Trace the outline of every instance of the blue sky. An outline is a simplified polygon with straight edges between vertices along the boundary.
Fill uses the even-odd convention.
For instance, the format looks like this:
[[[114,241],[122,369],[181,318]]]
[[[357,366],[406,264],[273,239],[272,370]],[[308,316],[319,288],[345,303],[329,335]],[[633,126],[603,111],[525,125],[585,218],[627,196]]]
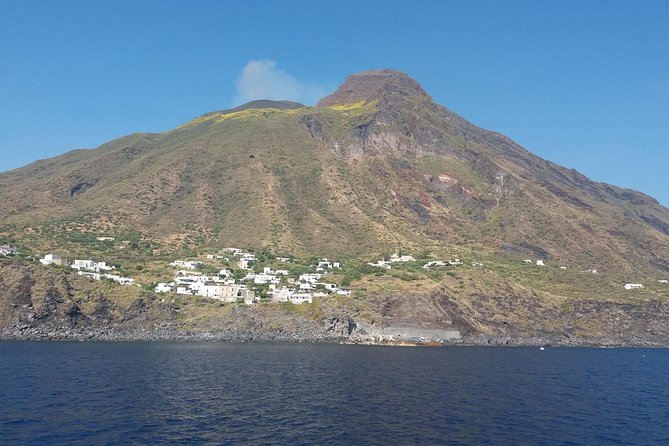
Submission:
[[[577,170],[594,179],[641,190],[669,205],[669,25],[669,1],[419,1],[351,1],[329,2],[297,1],[232,2],[210,1],[0,1],[0,172],[76,148],[94,147],[116,137],[136,131],[165,131],[205,112],[225,108],[258,95],[312,102],[336,88],[348,74],[371,68],[402,69],[420,82],[436,101],[482,127],[504,133],[538,155]]]

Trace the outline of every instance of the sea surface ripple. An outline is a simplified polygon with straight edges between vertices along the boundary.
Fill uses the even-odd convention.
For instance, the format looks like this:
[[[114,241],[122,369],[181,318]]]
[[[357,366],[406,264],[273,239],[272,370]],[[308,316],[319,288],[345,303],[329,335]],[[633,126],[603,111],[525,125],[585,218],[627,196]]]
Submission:
[[[19,445],[57,444],[138,445],[162,443],[203,445],[234,444],[273,445],[341,444],[382,445],[669,445],[669,350],[613,349],[468,347],[408,348],[297,344],[0,342],[0,444]]]

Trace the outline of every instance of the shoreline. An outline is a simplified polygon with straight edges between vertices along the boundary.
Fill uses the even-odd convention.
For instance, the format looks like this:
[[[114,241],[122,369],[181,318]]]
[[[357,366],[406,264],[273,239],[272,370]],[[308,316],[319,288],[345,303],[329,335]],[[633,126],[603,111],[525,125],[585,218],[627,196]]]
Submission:
[[[138,328],[131,329],[112,327],[56,327],[44,326],[34,327],[26,325],[0,328],[0,341],[103,342],[222,342],[239,343],[275,343],[330,344],[403,347],[491,347],[604,348],[669,348],[669,339],[653,339],[633,338],[625,339],[570,337],[554,338],[546,336],[529,336],[517,337],[503,336],[469,335],[453,340],[428,340],[421,342],[406,340],[390,340],[354,334],[348,336],[334,333],[297,333],[278,330],[274,331],[259,330],[241,331],[232,329],[212,331],[202,330],[181,330],[166,326],[160,326],[152,329]]]

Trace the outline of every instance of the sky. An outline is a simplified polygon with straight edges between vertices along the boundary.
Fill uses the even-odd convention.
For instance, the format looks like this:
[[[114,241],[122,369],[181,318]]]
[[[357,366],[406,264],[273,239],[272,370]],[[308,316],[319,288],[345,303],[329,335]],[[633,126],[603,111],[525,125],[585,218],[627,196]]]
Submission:
[[[592,179],[640,190],[669,206],[669,1],[547,1],[412,1],[380,0],[324,2],[304,1],[156,1],[0,0],[0,172],[79,148],[92,148],[112,139],[137,131],[164,132],[204,113],[263,98],[293,100],[311,105],[332,91],[350,74],[372,68],[394,68],[416,79],[435,100],[478,126],[505,134],[539,156],[584,173]]]

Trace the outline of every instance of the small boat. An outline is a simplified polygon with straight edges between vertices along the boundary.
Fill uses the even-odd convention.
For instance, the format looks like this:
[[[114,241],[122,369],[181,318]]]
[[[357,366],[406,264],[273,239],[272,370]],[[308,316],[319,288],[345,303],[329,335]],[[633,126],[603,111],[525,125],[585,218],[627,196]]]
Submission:
[[[544,347],[540,347],[540,350],[543,351],[546,349]]]

